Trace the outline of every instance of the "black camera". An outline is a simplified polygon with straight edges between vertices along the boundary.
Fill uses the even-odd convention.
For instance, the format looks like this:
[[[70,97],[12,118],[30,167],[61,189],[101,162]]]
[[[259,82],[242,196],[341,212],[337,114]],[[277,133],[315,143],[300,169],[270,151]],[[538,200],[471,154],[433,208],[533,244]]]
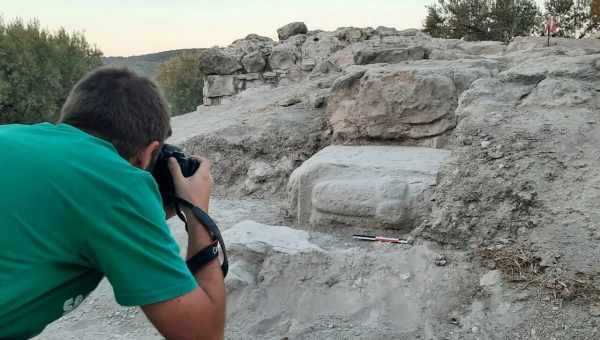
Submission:
[[[153,168],[152,170],[152,174],[159,187],[159,190],[165,207],[174,206],[175,200],[175,189],[173,180],[168,165],[169,158],[173,157],[178,162],[184,177],[190,177],[196,172],[200,165],[200,161],[199,160],[187,157],[183,151],[177,147],[169,144],[164,144],[160,149]]]
[[[173,157],[178,162],[184,177],[190,177],[197,171],[200,165],[200,161],[186,156],[182,150],[172,145],[164,144],[160,149],[151,172],[155,180],[158,184],[160,193],[165,207],[174,207],[177,211],[179,218],[186,223],[186,231],[187,229],[187,221],[185,217],[179,209],[179,204],[190,209],[196,218],[206,229],[214,240],[219,243],[223,260],[221,266],[224,277],[228,274],[228,262],[225,244],[218,227],[208,214],[201,209],[195,206],[190,202],[176,198],[174,183],[168,165],[169,158]],[[214,245],[202,250],[191,258],[186,261],[186,263],[191,272],[194,273],[207,263],[207,256],[212,260],[218,250]],[[208,256],[205,251],[211,252]]]

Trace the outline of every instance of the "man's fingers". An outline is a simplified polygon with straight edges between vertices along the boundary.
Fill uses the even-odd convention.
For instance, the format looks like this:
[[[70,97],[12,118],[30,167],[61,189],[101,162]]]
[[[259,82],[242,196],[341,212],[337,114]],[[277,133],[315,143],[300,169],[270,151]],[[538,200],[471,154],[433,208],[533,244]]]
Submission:
[[[209,159],[207,158],[195,155],[193,155],[189,157],[192,158],[198,161],[202,164],[209,164],[211,163]]]
[[[168,166],[174,181],[180,181],[184,179],[184,177],[181,171],[181,169],[178,163],[175,159],[176,158],[171,157],[168,161]]]
[[[211,161],[204,157],[194,155],[190,157],[200,162],[200,165],[199,170],[210,171],[210,169],[212,165]]]

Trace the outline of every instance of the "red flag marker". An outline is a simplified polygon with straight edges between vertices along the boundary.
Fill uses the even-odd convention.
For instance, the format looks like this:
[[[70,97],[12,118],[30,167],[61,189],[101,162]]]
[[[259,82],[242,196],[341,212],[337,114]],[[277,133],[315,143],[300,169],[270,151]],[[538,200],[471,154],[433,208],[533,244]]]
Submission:
[[[558,33],[560,29],[558,22],[554,16],[549,16],[546,22],[544,27],[544,31],[547,35],[548,39],[548,48],[550,45],[550,35]]]

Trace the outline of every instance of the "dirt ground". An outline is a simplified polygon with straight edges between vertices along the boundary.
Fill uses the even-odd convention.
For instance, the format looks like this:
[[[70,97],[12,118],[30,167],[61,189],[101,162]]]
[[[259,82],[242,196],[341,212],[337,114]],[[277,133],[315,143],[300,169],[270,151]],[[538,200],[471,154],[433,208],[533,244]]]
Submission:
[[[367,231],[349,228],[342,230],[310,231],[310,241],[322,251],[291,255],[271,250],[259,255],[240,244],[232,245],[231,260],[233,267],[241,263],[245,271],[255,273],[255,283],[236,282],[236,268],[228,278],[228,309],[227,338],[232,339],[469,339],[596,339],[600,334],[600,311],[597,307],[568,304],[560,305],[545,299],[545,293],[532,288],[523,289],[502,279],[501,274],[478,266],[474,253],[442,248],[433,243],[418,240],[414,245],[392,245],[353,241],[350,235]],[[47,328],[38,339],[162,339],[138,308],[125,308],[115,304],[110,284],[104,280],[77,310]],[[213,200],[212,212],[225,230],[238,222],[248,219],[270,224],[281,224],[285,222],[277,205],[255,200]],[[180,222],[173,219],[170,224],[176,238],[183,246],[186,234]],[[438,266],[440,258],[447,261],[446,266]]]

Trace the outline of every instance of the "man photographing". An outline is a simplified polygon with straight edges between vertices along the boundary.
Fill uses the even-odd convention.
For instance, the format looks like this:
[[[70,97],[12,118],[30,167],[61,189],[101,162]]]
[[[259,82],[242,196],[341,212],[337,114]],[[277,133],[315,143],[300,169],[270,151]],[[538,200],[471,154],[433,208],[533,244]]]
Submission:
[[[84,77],[72,90],[63,107],[58,124],[14,125],[0,126],[0,208],[0,331],[0,339],[25,339],[39,334],[45,326],[72,310],[106,277],[112,285],[117,302],[126,306],[140,306],[154,326],[168,339],[222,339],[224,334],[225,294],[222,269],[214,255],[196,263],[191,271],[179,254],[179,249],[166,224],[165,213],[158,187],[150,172],[165,140],[171,133],[169,109],[155,84],[125,69],[101,68]],[[201,159],[199,169],[191,176],[185,178],[176,160],[171,158],[168,164],[177,196],[208,213],[212,183],[209,160]],[[196,216],[192,207],[185,204],[182,208],[188,228],[187,260],[216,248],[214,238]]]

